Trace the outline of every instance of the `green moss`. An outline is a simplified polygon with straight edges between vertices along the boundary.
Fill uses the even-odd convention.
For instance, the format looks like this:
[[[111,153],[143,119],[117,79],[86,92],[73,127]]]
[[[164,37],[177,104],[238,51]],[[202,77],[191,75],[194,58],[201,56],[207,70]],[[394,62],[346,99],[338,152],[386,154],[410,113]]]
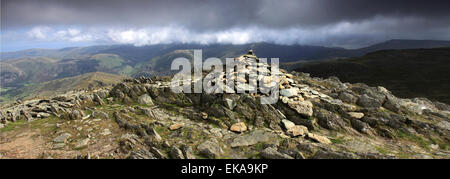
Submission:
[[[388,154],[389,154],[388,150],[382,147],[376,146],[374,146],[377,151],[381,154],[387,155]]]
[[[335,144],[343,144],[345,141],[343,139],[339,138],[330,138],[330,141]]]
[[[406,131],[403,131],[399,130],[396,132],[396,136],[400,138],[405,139],[405,140],[413,142],[417,144],[421,147],[427,150],[429,149],[429,145],[432,144],[429,140],[425,139],[424,138],[413,134]]]
[[[7,123],[5,127],[1,128],[0,131],[1,132],[11,131],[12,130],[17,129],[24,126],[24,124],[28,123],[24,120],[17,120],[19,121]]]

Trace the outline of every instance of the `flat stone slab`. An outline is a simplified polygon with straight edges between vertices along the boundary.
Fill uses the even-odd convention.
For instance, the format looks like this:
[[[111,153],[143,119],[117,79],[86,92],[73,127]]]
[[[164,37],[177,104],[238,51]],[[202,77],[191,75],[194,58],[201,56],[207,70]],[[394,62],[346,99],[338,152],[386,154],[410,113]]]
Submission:
[[[249,146],[262,142],[267,142],[272,141],[277,139],[277,135],[273,133],[262,130],[256,130],[248,134],[241,135],[233,139],[232,144],[231,142],[231,147]]]

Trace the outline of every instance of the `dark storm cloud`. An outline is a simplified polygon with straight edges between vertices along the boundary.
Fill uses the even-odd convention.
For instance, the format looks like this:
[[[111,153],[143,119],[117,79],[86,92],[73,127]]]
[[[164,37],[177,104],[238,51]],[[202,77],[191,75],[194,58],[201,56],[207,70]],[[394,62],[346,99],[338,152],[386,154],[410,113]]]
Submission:
[[[358,47],[385,40],[396,38],[450,40],[450,1],[432,0],[274,0],[138,0],[2,0],[1,13],[2,39],[16,40],[26,38],[43,41],[86,42],[99,42],[128,43],[139,45],[166,43],[230,43],[237,44],[266,41],[281,44],[307,44],[350,47]],[[26,34],[18,33],[19,29],[24,30]]]
[[[450,15],[450,1],[424,0],[333,0],[228,0],[154,0],[148,1],[138,0],[18,0],[7,0],[2,2],[2,24],[4,28],[40,25],[64,25],[68,24],[87,25],[159,25],[176,24],[195,29],[210,29],[214,30],[243,25],[255,25],[273,28],[282,28],[296,26],[311,26],[324,25],[344,21],[359,21],[379,16],[402,17],[410,16],[429,19],[439,22],[447,20]]]

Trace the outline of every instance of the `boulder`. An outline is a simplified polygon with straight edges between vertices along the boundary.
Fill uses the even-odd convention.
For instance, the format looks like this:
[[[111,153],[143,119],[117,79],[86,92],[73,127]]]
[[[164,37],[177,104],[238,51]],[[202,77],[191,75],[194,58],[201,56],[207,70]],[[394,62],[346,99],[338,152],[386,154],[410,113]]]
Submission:
[[[76,120],[81,119],[85,116],[83,111],[76,109],[74,110],[70,113],[69,114],[69,118],[72,120]]]
[[[316,134],[310,133],[308,133],[307,136],[314,141],[325,144],[330,144],[332,143],[327,137]]]
[[[273,133],[262,130],[256,130],[244,135],[241,135],[233,139],[233,140],[231,143],[231,147],[251,146],[252,145],[262,142],[269,142],[275,140],[277,137],[277,135]]]
[[[360,119],[364,117],[364,113],[356,112],[349,112],[346,114],[348,114],[350,118]]]
[[[66,142],[66,140],[72,136],[70,133],[64,133],[60,135],[53,139],[52,141],[56,143],[62,143]]]
[[[339,94],[338,98],[343,101],[349,103],[356,103],[358,99],[357,97],[347,92],[343,92]]]
[[[260,152],[260,156],[265,159],[294,159],[294,158],[286,154],[281,153],[276,150],[276,149],[272,147],[269,147]]]
[[[93,101],[97,103],[99,105],[103,105],[104,104],[103,100],[98,96],[100,95],[94,94],[94,96]]]
[[[214,159],[220,156],[223,152],[222,148],[215,142],[209,140],[204,142],[197,147],[197,149],[201,155],[205,155],[204,156],[209,158]]]
[[[180,123],[176,123],[171,125],[170,127],[169,125],[169,129],[173,131],[174,130],[180,129],[180,128],[184,127],[185,124],[181,122]]]
[[[298,95],[299,89],[297,88],[288,88],[290,89],[286,89],[280,90],[280,94],[281,96],[290,97],[296,96]]]
[[[340,116],[334,113],[324,109],[317,109],[315,113],[314,113],[318,120],[318,124],[323,127],[330,130],[337,130],[341,128],[341,127],[345,125],[343,121],[341,120]]]
[[[313,114],[313,106],[311,102],[309,101],[293,101],[288,103],[288,106],[294,110],[299,114],[306,117],[311,117]]]
[[[357,119],[351,119],[351,124],[353,128],[362,133],[366,134],[370,134],[370,129],[371,129],[369,125],[368,124]]]
[[[153,106],[154,104],[151,97],[147,94],[145,94],[140,96],[139,96],[137,101],[138,101],[139,104],[147,105],[149,106]]]
[[[196,159],[196,158],[193,151],[192,147],[187,145],[183,145],[180,147],[182,151],[185,158],[186,159]]]
[[[182,152],[178,147],[174,146],[172,146],[170,152],[170,157],[173,159],[185,159]]]
[[[358,99],[357,104],[358,105],[365,108],[377,108],[381,107],[381,103],[377,100],[371,97],[370,97],[366,94],[363,95]]]
[[[75,148],[79,149],[80,148],[86,147],[89,143],[90,139],[88,138],[78,141],[75,145]]]
[[[225,105],[228,109],[233,110],[236,106],[236,102],[234,100],[227,98],[224,99]]]
[[[244,122],[241,122],[233,124],[230,128],[231,131],[236,132],[243,132],[247,130],[247,127]]]
[[[150,128],[146,130],[148,131],[146,131],[148,135],[152,137],[158,142],[162,142],[163,139],[162,138],[153,127]]]
[[[282,121],[283,126],[286,130],[287,131],[291,130],[295,125],[296,124],[291,121],[284,119]]]
[[[304,135],[308,133],[308,128],[304,126],[300,125],[295,125],[295,126],[291,128],[291,129],[287,131],[288,133],[289,134],[294,137],[299,136],[306,136]]]

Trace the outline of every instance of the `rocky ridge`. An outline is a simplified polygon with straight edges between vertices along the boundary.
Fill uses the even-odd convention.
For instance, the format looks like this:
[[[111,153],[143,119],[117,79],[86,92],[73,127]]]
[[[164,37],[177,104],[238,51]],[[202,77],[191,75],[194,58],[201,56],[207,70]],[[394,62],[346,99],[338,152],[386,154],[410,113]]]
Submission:
[[[45,121],[45,128],[40,130],[48,150],[43,150],[42,154],[32,157],[55,158],[173,158],[180,159],[203,158],[264,158],[287,159],[320,158],[450,158],[449,144],[450,140],[450,105],[421,98],[409,99],[401,99],[396,97],[383,87],[370,87],[362,83],[355,84],[343,83],[334,77],[325,79],[312,77],[305,73],[280,71],[279,80],[261,76],[265,82],[275,81],[279,82],[280,98],[276,104],[261,104],[260,98],[266,95],[259,92],[246,94],[228,93],[177,94],[170,90],[170,77],[162,77],[127,79],[113,87],[86,91],[67,93],[51,99],[29,100],[1,109],[0,114],[3,144],[11,142],[17,134],[12,131],[19,131],[20,127],[9,129],[17,122],[33,123],[35,121]],[[250,59],[258,58],[250,53],[236,58],[239,62],[250,63]],[[0,148],[1,157],[9,156],[8,152]],[[235,86],[239,88],[249,90],[249,86]],[[235,82],[249,80],[234,78]],[[244,71],[259,70],[248,67]],[[222,90],[227,91],[226,86],[221,86]],[[222,73],[223,80],[228,74]]]

